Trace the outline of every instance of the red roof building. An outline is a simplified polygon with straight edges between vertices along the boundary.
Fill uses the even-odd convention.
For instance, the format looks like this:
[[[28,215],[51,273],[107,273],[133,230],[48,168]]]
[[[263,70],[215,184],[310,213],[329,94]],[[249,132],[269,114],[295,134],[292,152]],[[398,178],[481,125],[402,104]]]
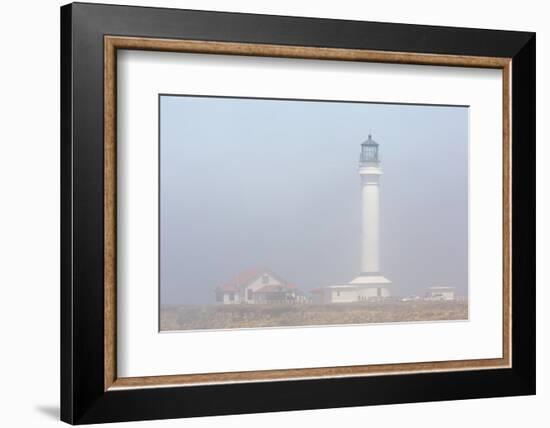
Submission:
[[[266,268],[255,268],[246,270],[241,272],[229,281],[221,285],[216,288],[216,302],[224,304],[278,304],[303,303],[304,297],[299,291],[295,285],[290,283],[277,274]]]

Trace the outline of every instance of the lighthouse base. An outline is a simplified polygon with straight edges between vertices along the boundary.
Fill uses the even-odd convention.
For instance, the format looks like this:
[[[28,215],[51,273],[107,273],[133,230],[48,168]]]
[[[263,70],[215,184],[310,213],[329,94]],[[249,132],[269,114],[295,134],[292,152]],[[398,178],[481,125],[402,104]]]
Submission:
[[[380,300],[391,297],[390,287],[391,281],[384,277],[379,275],[365,274],[367,275],[361,275],[357,277],[348,284],[357,287],[358,299],[360,301],[365,301]]]
[[[322,304],[333,303],[348,303],[357,302],[380,301],[385,299],[391,297],[390,287],[392,282],[385,277],[378,275],[367,274],[359,276],[350,282],[346,284],[328,286],[317,290],[314,294],[314,303]]]

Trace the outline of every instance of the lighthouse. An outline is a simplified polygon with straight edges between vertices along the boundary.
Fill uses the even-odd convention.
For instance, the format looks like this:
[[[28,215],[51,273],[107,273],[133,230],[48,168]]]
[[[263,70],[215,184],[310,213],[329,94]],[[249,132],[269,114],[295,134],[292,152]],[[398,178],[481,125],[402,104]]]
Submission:
[[[361,217],[361,253],[359,275],[349,283],[328,286],[315,290],[314,301],[321,303],[346,303],[358,301],[368,301],[384,299],[391,296],[390,287],[392,282],[381,274],[380,263],[380,185],[382,170],[379,155],[379,145],[369,133],[368,139],[361,143],[358,171],[360,179]]]
[[[359,161],[359,174],[361,182],[361,217],[362,221],[361,238],[361,275],[371,275],[379,273],[380,245],[379,247],[380,210],[379,206],[380,182],[382,171],[378,154],[379,145],[373,139],[369,133],[368,139],[361,144],[361,149]]]
[[[360,177],[361,189],[361,250],[360,273],[350,284],[359,286],[358,294],[360,300],[376,297],[381,298],[390,296],[389,286],[392,282],[380,274],[380,185],[382,170],[379,155],[379,144],[372,139],[372,135],[368,134],[368,139],[361,144],[358,173]]]

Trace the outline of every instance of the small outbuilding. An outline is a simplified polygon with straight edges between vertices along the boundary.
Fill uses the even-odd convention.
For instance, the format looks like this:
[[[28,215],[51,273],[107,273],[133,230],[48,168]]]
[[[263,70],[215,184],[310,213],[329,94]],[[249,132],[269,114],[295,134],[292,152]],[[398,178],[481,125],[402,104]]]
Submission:
[[[455,288],[447,286],[435,286],[433,287],[429,287],[426,296],[426,300],[444,300],[446,301],[455,300]]]

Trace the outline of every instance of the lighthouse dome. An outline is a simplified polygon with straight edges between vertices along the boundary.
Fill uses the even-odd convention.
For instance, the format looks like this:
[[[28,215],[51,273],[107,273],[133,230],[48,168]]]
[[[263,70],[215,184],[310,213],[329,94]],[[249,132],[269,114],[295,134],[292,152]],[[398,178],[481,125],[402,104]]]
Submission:
[[[379,145],[376,141],[372,139],[372,135],[370,134],[368,135],[368,139],[363,142],[362,145],[362,146],[364,145],[369,146],[369,145],[378,147],[377,146]]]

